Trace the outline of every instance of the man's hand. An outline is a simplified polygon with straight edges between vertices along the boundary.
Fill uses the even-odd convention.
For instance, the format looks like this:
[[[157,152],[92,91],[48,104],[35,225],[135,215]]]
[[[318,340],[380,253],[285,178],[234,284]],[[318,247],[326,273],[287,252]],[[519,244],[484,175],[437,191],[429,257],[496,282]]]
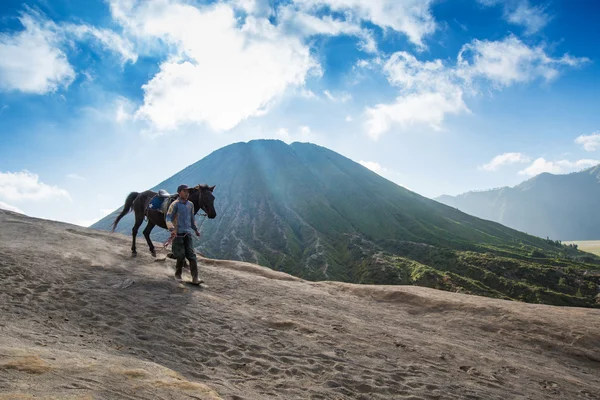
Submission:
[[[197,237],[198,236],[199,237],[200,236],[200,232],[197,230],[195,232]]]
[[[176,233],[174,229],[172,228],[170,229],[169,230],[171,234],[170,235],[171,238],[174,238],[176,235]]]

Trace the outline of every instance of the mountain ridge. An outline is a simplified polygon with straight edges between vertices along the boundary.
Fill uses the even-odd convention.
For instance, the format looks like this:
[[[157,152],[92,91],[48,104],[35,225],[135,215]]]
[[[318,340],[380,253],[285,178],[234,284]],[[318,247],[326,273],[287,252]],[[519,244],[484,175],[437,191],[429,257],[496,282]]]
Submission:
[[[305,279],[361,283],[416,284],[505,298],[516,298],[532,301],[553,301],[557,304],[594,304],[595,286],[592,277],[583,278],[590,286],[578,291],[579,272],[573,272],[563,280],[564,286],[557,285],[562,273],[554,274],[550,270],[576,265],[575,271],[594,269],[599,259],[576,250],[472,216],[401,187],[346,157],[324,147],[308,143],[295,142],[289,145],[277,140],[256,140],[233,144],[217,150],[154,187],[172,191],[181,183],[208,183],[215,186],[217,218],[204,224],[202,238],[197,245],[198,250],[208,257],[252,262]],[[531,287],[524,286],[512,277],[519,268],[531,272],[532,276],[525,275]],[[129,234],[132,222],[131,213],[121,221],[117,230]],[[97,229],[109,229],[116,212],[93,225]],[[166,237],[166,231],[154,230],[153,239],[163,241]],[[498,271],[490,273],[490,264],[494,264]]]
[[[435,200],[475,216],[497,222],[521,231],[541,237],[545,237],[557,240],[594,240],[600,237],[600,214],[597,210],[597,199],[600,194],[600,164],[580,171],[563,174],[542,173],[515,186],[493,189],[486,191],[468,192],[455,196],[443,195],[435,198]]]

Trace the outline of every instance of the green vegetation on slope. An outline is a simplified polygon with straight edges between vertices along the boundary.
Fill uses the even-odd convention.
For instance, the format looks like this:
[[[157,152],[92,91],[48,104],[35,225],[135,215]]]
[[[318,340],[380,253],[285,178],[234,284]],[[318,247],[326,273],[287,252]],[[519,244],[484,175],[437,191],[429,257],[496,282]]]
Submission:
[[[578,306],[594,305],[600,288],[600,273],[592,273],[598,266],[571,262],[556,256],[552,258],[540,252],[545,257],[523,256],[520,248],[515,246],[513,254],[505,251],[503,255],[487,252],[458,251],[414,244],[406,244],[403,249],[399,249],[393,254],[380,254],[360,266],[357,271],[358,283],[377,283],[384,280],[392,284],[413,284],[498,298],[559,305]]]

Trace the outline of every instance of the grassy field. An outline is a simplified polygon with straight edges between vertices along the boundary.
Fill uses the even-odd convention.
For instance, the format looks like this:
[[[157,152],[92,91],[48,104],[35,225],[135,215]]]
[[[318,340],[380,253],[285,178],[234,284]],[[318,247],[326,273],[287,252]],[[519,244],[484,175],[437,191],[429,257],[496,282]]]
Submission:
[[[590,240],[586,241],[573,241],[561,242],[566,245],[571,244],[577,244],[579,250],[595,254],[599,256],[600,256],[600,240]]]

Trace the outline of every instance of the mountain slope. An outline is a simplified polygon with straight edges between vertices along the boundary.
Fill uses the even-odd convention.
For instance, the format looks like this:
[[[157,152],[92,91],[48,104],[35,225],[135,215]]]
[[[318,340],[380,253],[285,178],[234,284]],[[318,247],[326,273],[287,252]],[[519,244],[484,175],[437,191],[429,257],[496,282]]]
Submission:
[[[259,140],[246,143],[237,143],[218,150],[154,187],[173,191],[181,183],[208,183],[215,186],[217,218],[206,222],[198,249],[208,257],[249,261],[307,279],[318,280],[326,279],[361,283],[418,284],[499,297],[567,304],[593,304],[596,289],[594,281],[577,296],[579,275],[568,276],[558,285],[563,272],[551,272],[569,266],[571,261],[554,261],[555,256],[578,257],[576,250],[516,231],[498,224],[476,218],[400,187],[347,158],[320,146],[302,143],[287,144],[274,140]],[[118,225],[119,232],[130,233],[132,220],[131,214]],[[92,226],[99,229],[109,229],[114,213]],[[156,229],[155,239],[164,240],[166,233]],[[588,269],[595,266],[579,265],[573,271]],[[540,254],[530,259],[534,250]],[[522,279],[530,286],[522,286]]]
[[[199,269],[209,288],[199,289],[173,280],[174,260],[157,262],[146,252],[130,258],[128,237],[57,222],[36,219],[0,210],[0,393],[2,399],[243,399],[415,399],[598,399],[600,348],[600,310],[534,305],[453,293],[418,287],[359,285],[331,282],[308,282],[249,263],[199,258]]]
[[[456,196],[439,196],[436,200],[470,214],[482,218],[492,220],[521,231],[530,233],[537,236],[563,240],[595,240],[600,238],[600,210],[598,206],[600,197],[600,165],[579,172],[562,175],[543,173],[512,188],[507,187],[483,192],[470,192]]]

